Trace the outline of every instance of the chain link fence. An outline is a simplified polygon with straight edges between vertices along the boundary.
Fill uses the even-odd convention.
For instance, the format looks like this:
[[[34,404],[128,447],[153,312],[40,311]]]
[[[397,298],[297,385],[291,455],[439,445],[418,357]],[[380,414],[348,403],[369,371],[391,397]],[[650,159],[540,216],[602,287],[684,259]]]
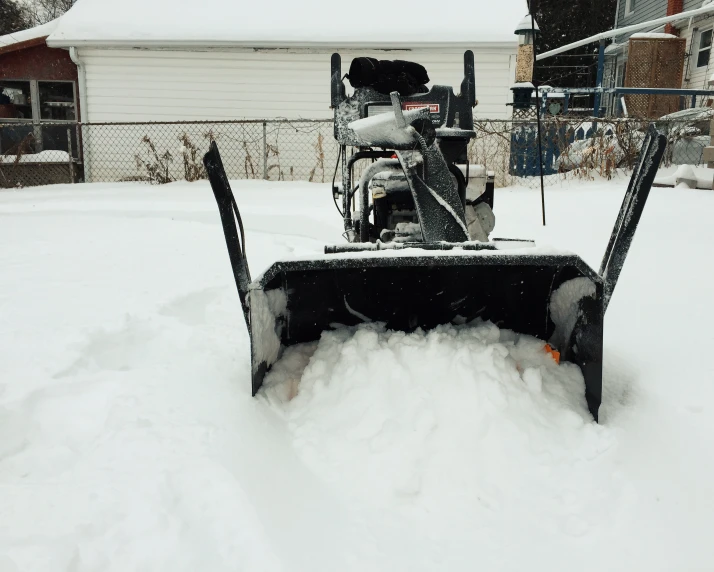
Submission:
[[[292,181],[328,182],[332,180],[339,148],[334,138],[332,120],[296,121],[278,120],[207,122],[58,124],[54,125],[0,124],[0,188],[67,182],[108,182],[137,181],[155,184],[206,179],[202,158],[212,140],[218,143],[229,178]],[[542,122],[540,152],[546,184],[551,185],[572,178],[612,177],[616,169],[632,169],[649,122],[635,119],[596,119],[550,116]],[[495,174],[497,186],[519,185],[537,187],[540,170],[536,123],[534,119],[496,120],[475,120],[476,137],[468,144],[469,163],[483,165]],[[709,114],[701,117],[657,122],[658,129],[668,134],[669,144],[664,164],[702,164],[702,149],[709,144]]]

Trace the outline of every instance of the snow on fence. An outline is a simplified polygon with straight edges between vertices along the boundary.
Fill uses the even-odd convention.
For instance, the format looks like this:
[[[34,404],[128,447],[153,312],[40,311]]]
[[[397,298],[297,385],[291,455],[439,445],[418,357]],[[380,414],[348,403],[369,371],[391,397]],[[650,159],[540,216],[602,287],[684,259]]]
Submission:
[[[72,178],[88,182],[140,181],[159,184],[180,180],[194,181],[206,178],[201,160],[211,141],[217,141],[229,177],[235,179],[299,180],[325,183],[332,180],[338,153],[331,120],[253,120],[247,121],[149,123],[116,123],[61,125],[65,140],[49,140],[36,130],[52,127],[0,123],[0,187],[66,182],[40,176],[59,165],[47,160],[49,151],[63,151],[61,165],[64,173],[75,173],[66,167],[70,161],[80,173]],[[617,168],[630,169],[637,156],[648,122],[634,119],[600,119],[550,116],[542,122],[542,159],[547,184],[554,184],[566,178],[591,178],[596,175],[610,177]],[[539,170],[537,132],[533,120],[500,120],[478,119],[474,126],[477,135],[468,146],[469,163],[482,165],[495,173],[497,187],[515,184],[537,187]],[[658,121],[658,128],[667,133],[670,142],[665,164],[701,164],[702,148],[709,144],[709,117],[697,119]],[[43,157],[44,161],[32,161],[33,157]]]

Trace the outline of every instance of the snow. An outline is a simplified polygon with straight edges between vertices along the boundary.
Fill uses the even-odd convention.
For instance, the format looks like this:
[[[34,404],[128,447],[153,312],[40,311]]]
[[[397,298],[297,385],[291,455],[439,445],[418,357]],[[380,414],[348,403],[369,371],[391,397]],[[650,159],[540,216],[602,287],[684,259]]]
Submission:
[[[573,505],[592,511],[602,499],[580,495],[596,479],[598,462],[615,443],[610,430],[593,423],[585,402],[583,376],[574,364],[558,364],[544,350],[544,342],[481,322],[469,325],[440,327],[429,332],[402,333],[385,330],[381,324],[367,324],[326,333],[318,342],[292,347],[266,378],[265,400],[284,417],[299,458],[343,497],[378,510],[387,506],[402,517],[412,519],[418,528],[430,529],[443,543],[447,529],[473,526],[474,515],[501,528],[509,518],[525,527],[538,525],[538,510],[526,517],[530,507],[557,511],[559,482],[580,479],[579,491],[571,490]],[[567,532],[578,533],[584,522],[563,523]],[[513,494],[502,495],[504,484]]]
[[[348,123],[347,127],[353,130],[360,141],[368,145],[378,146],[382,143],[394,145],[404,145],[415,144],[415,129],[409,124],[418,118],[423,116],[428,117],[423,108],[403,111],[403,116],[407,127],[398,127],[395,115],[393,111],[383,113],[359,119]]]
[[[265,2],[251,4],[248,11],[245,4],[226,0],[207,0],[198,3],[191,0],[128,0],[118,3],[114,0],[83,0],[74,5],[48,40],[48,45],[62,47],[89,45],[161,46],[238,45],[253,47],[327,47],[331,49],[350,46],[403,47],[448,45],[473,47],[481,43],[502,42],[515,45],[517,41],[513,26],[527,9],[525,0],[505,0],[489,7],[487,17],[479,17],[479,7],[466,0],[460,0],[449,5],[449,25],[434,25],[434,15],[440,11],[439,6],[425,0],[417,0],[406,5],[395,7],[391,17],[385,17],[385,4],[378,0],[366,0],[358,5],[347,3],[327,4],[319,0]]]
[[[696,187],[700,189],[704,189],[711,190],[714,186],[714,170],[704,166],[686,165],[673,166],[668,168],[660,168],[654,182],[655,185],[672,187],[678,184],[678,179],[688,178],[697,180]]]
[[[17,155],[0,155],[0,163],[6,163],[69,163],[69,155],[66,151],[56,150],[48,150],[37,153],[21,155],[18,162]]]
[[[594,296],[596,292],[595,284],[589,278],[581,277],[564,282],[551,296],[550,305],[551,318],[556,327],[550,342],[556,347],[566,347],[576,323],[578,315],[577,311],[579,302],[584,298]]]
[[[530,32],[531,30],[540,31],[538,23],[530,14],[526,14],[518,24],[515,29],[515,32],[522,31]]]
[[[711,353],[714,310],[711,300],[714,192],[654,187],[605,318],[603,424],[594,425],[584,411],[577,372],[565,362],[558,367],[534,340],[484,324],[445,327],[431,333],[393,334],[372,323],[327,334],[317,343],[285,354],[265,391],[250,396],[250,346],[211,190],[203,181],[154,187],[130,183],[56,186],[0,193],[0,251],[0,570],[38,572],[248,570],[302,571],[367,570],[701,570],[711,567],[710,531],[714,525],[714,427]],[[579,253],[594,269],[599,266],[628,181],[619,176],[610,182],[574,182],[546,189],[547,227],[540,226],[540,193],[529,189],[496,189],[496,236],[527,238]],[[232,182],[246,228],[248,257],[254,277],[279,258],[307,256],[341,240],[342,221],[334,209],[329,184]]]
[[[631,39],[675,39],[679,37],[672,34],[664,33],[655,33],[651,32],[649,33],[635,33],[630,36]]]
[[[47,37],[55,31],[59,23],[59,18],[44,24],[28,29],[0,36],[0,50],[8,46],[31,40]]]
[[[253,358],[254,372],[261,362],[272,364],[277,360],[280,350],[280,342],[279,333],[274,329],[278,318],[286,316],[287,308],[287,298],[283,289],[275,289],[266,293],[259,289],[254,289],[249,292],[248,299],[252,327],[254,336],[259,340],[255,345],[256,354]]]
[[[693,122],[711,120],[714,116],[714,109],[704,106],[697,106],[699,107],[688,108],[662,116],[659,121],[671,120]]]

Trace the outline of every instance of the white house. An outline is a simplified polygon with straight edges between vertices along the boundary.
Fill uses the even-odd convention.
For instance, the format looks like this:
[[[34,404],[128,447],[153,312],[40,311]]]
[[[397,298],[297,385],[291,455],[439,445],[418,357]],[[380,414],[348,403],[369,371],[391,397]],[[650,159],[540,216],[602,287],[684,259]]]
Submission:
[[[449,84],[458,92],[463,76],[463,54],[468,48],[474,52],[478,117],[496,119],[509,117],[517,47],[516,25],[527,11],[526,0],[501,0],[488,6],[471,0],[453,0],[449,3],[419,0],[398,4],[370,0],[341,2],[278,0],[246,3],[239,0],[81,0],[62,19],[47,41],[48,46],[68,49],[78,68],[82,123],[204,121],[255,119],[330,119],[330,58],[335,50],[342,55],[343,74],[348,70],[353,56],[413,60],[425,66],[433,84]],[[187,157],[175,157],[183,127],[157,129],[138,126],[122,128],[122,132],[89,128],[82,132],[86,180],[114,180],[137,176],[134,158],[141,152],[141,141],[148,135],[162,153],[173,153],[172,168],[180,174]],[[322,181],[336,151],[328,125],[319,143],[314,132],[280,144],[278,172],[282,178],[305,178],[319,167]],[[259,142],[258,126],[252,124],[250,134],[234,146],[227,169],[232,177],[271,175],[275,172]],[[206,137],[194,130],[191,143]],[[316,144],[320,160],[313,157]]]
[[[510,86],[513,81],[517,40],[513,29],[527,11],[525,0],[502,0],[492,3],[460,0],[444,3],[431,0],[414,0],[401,4],[372,0],[357,2],[328,2],[320,0],[243,2],[239,0],[83,0],[74,5],[47,40],[49,47],[69,48],[80,68],[80,95],[84,122],[252,119],[275,118],[330,118],[329,99],[330,53],[340,51],[345,71],[354,55],[417,61],[426,67],[433,82],[460,86],[465,48],[474,51],[479,117],[504,118],[509,115]]]

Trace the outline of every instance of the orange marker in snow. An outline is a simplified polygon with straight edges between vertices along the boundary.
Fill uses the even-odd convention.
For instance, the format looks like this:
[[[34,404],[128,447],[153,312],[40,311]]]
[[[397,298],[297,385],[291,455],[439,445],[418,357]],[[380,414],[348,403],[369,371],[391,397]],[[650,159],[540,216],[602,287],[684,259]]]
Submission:
[[[559,352],[553,348],[548,344],[547,345],[546,343],[544,348],[546,352],[550,354],[556,363],[559,364],[560,362],[560,352]]]

